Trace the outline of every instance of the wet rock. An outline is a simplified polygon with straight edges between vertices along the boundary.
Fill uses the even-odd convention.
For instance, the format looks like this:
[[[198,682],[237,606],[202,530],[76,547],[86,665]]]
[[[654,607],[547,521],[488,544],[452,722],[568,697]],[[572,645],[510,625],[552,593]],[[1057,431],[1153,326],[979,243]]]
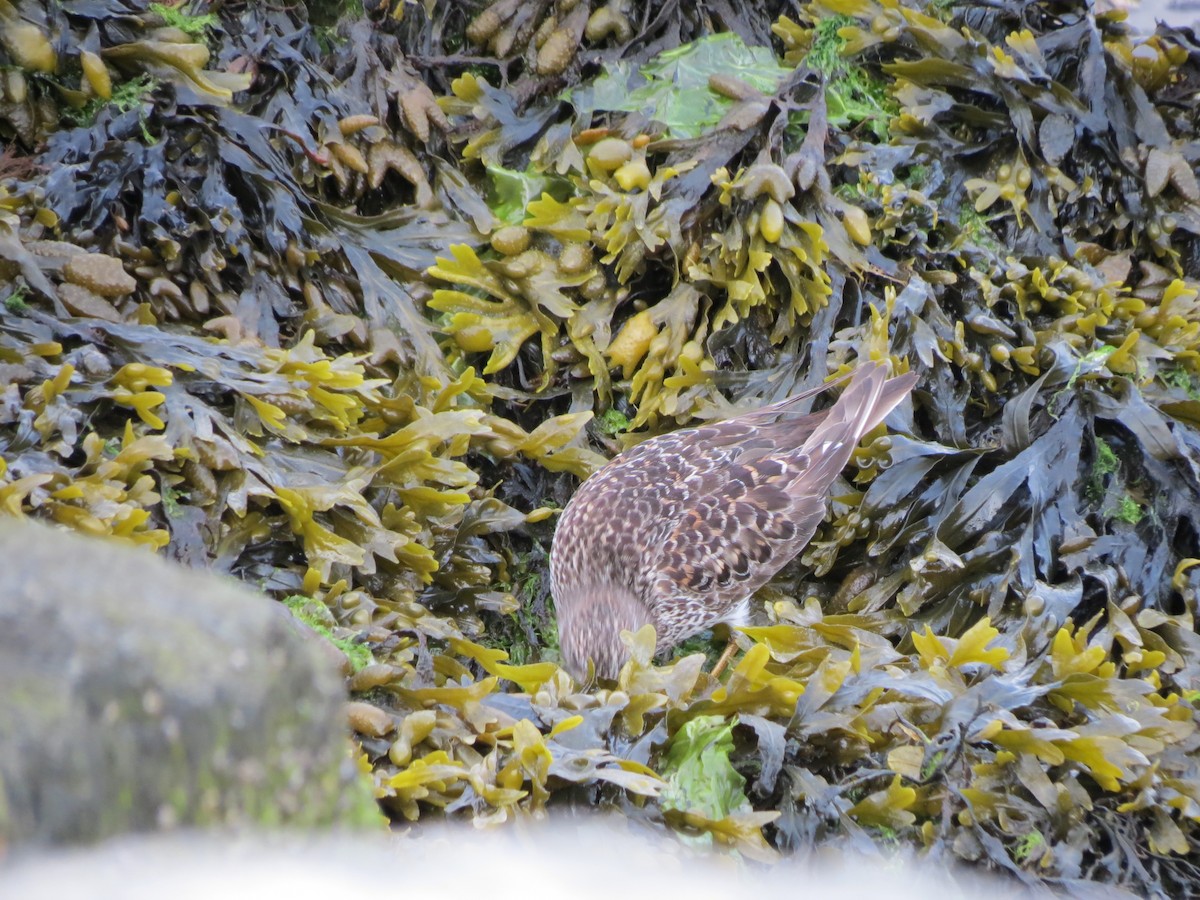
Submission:
[[[102,254],[84,254],[70,257],[64,267],[64,276],[69,283],[81,286],[103,297],[118,298],[132,293],[136,287],[136,280],[126,272],[120,259]]]
[[[60,286],[58,294],[68,311],[76,315],[100,319],[111,322],[121,322],[121,315],[109,301],[88,289],[76,284],[67,283]]]
[[[359,781],[348,751],[342,679],[317,644],[280,605],[222,578],[176,568],[149,553],[105,539],[86,538],[22,520],[0,520],[0,719],[0,847],[86,842],[122,833],[176,826],[263,824],[325,825],[376,820],[378,815],[368,788]]]

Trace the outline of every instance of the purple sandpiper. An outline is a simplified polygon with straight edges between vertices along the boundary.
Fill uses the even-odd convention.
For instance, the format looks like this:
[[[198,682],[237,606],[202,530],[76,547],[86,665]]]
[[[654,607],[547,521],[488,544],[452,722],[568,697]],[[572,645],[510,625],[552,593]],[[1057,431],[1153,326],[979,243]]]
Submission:
[[[911,391],[917,378],[911,373],[888,379],[884,364],[860,365],[833,407],[816,413],[798,413],[799,402],[829,388],[827,384],[772,405],[727,420],[651,438],[620,454],[580,486],[557,523],[550,563],[563,666],[577,678],[585,678],[590,658],[599,677],[616,678],[629,653],[619,634],[653,624],[659,653],[718,623],[745,624],[751,596],[806,546],[824,517],[828,491],[864,435],[878,426]]]

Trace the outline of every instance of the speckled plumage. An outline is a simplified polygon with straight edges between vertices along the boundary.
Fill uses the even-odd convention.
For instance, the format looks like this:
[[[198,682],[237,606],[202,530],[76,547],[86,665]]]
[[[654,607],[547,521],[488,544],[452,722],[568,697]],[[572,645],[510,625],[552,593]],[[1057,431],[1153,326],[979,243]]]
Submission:
[[[911,374],[889,379],[882,364],[861,366],[832,408],[807,415],[794,411],[799,402],[827,388],[823,387],[733,419],[652,438],[619,455],[580,486],[558,522],[551,555],[551,575],[563,662],[579,678],[586,672],[589,657],[601,677],[615,678],[627,655],[619,632],[654,624],[660,652],[719,622],[744,622],[751,595],[803,549],[824,517],[827,492],[864,434],[877,426],[911,390],[916,378]]]

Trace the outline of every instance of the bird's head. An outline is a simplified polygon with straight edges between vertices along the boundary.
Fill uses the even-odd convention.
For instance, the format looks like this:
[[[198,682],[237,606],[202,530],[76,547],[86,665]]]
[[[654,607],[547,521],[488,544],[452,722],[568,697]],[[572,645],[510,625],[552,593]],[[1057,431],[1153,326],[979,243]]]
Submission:
[[[559,641],[563,667],[581,682],[587,677],[589,659],[594,663],[596,676],[606,679],[615,679],[630,655],[620,636],[623,630],[634,632],[653,621],[648,608],[624,586],[607,584],[580,589],[567,589],[555,598],[558,621]]]

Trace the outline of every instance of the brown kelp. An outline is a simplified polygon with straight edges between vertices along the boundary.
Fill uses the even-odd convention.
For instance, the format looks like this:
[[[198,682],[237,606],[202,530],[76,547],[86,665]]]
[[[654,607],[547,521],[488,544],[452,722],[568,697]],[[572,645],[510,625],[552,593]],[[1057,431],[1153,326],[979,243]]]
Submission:
[[[834,842],[979,862],[1030,884],[1098,880],[1168,897],[1198,890],[1200,644],[1194,622],[1200,555],[1200,330],[1197,181],[1200,45],[1187,27],[1139,35],[1082,0],[985,5],[938,0],[823,0],[754,4],[556,0],[292,7],[229,3],[210,13],[134,0],[0,5],[0,270],[7,283],[0,332],[0,509],[148,545],[191,565],[215,566],[272,592],[345,651],[352,720],[384,808],[399,819],[446,812],[495,821],[562,803],[606,805],[760,859]],[[630,636],[633,660],[614,685],[576,685],[559,668],[545,564],[555,515],[582,476],[640,437],[780,399],[869,359],[920,375],[911,411],[863,441],[812,544],[758,597],[755,625],[733,636],[744,652],[723,684],[702,671],[708,641],[656,662],[650,633]]]

